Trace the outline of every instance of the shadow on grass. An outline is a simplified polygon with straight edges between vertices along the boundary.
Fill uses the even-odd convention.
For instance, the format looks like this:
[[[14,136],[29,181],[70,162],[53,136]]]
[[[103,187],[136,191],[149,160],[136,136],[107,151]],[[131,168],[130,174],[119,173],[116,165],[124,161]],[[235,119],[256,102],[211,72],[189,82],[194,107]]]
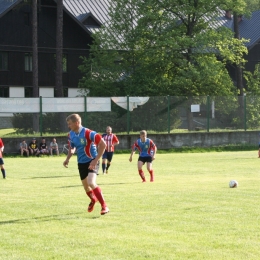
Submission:
[[[61,189],[66,188],[70,188],[79,187],[83,187],[82,184],[78,184],[80,185],[76,185],[62,186],[58,188],[63,188]]]
[[[59,221],[69,219],[78,219],[77,215],[78,216],[83,214],[82,212],[80,213],[74,213],[58,215],[53,215],[38,217],[34,217],[30,218],[20,219],[10,220],[0,221],[0,225],[15,224],[21,224],[33,222],[37,221],[38,222],[45,222],[54,220],[55,221]],[[98,219],[102,216],[93,216],[89,218],[92,219]],[[84,219],[86,218],[84,214]]]
[[[98,185],[106,186],[110,186],[111,184],[111,186],[116,185],[127,185],[125,184],[131,185],[135,183],[139,183],[138,184],[142,182],[140,181],[138,182],[133,182],[119,183],[98,183]]]
[[[221,158],[221,161],[228,160],[250,160],[256,158],[254,159],[259,159],[259,157],[235,157],[233,158]]]
[[[124,185],[128,184],[131,185],[135,183],[141,183],[140,180],[139,182],[135,182],[119,183],[99,183],[96,185],[101,186],[108,186],[112,185],[110,186],[117,185]],[[82,185],[71,185],[67,186],[62,186],[58,188],[71,188],[78,187],[82,187]]]
[[[37,177],[25,178],[23,179],[44,179],[47,178],[45,179],[52,178],[59,178],[74,177],[79,175],[71,175],[67,176],[61,175],[63,176],[41,176]]]

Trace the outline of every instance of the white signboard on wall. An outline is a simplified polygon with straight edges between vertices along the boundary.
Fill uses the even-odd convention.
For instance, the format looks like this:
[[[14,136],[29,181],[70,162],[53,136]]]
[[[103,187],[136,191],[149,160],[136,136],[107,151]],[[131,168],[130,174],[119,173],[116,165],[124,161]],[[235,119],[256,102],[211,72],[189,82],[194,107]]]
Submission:
[[[77,98],[42,98],[42,113],[55,112],[85,112],[85,103],[84,97],[79,97]],[[40,113],[40,98],[0,98],[0,113]],[[86,110],[88,112],[102,112],[111,111],[111,98],[105,98],[87,97],[86,100],[87,109]]]
[[[200,112],[200,105],[198,104],[193,104],[195,105],[191,105],[191,112]]]
[[[36,113],[40,112],[40,103],[39,98],[0,98],[0,112],[3,113]]]

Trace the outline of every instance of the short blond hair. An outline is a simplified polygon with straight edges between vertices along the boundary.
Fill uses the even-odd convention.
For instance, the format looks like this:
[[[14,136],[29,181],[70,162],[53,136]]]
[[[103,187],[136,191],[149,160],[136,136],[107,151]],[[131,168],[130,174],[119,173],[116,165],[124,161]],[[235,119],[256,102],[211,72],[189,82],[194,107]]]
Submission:
[[[147,136],[147,131],[145,130],[141,130],[140,133],[140,135],[144,135]]]
[[[73,114],[69,115],[66,119],[67,123],[69,121],[75,122],[79,122],[81,125],[81,118],[79,114]]]

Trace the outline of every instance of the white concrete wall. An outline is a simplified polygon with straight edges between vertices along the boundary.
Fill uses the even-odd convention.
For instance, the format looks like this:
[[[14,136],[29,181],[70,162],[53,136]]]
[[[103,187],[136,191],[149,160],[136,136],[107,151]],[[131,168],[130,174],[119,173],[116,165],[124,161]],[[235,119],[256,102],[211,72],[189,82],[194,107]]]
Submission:
[[[192,133],[168,134],[151,134],[147,136],[152,139],[155,143],[159,149],[166,149],[186,147],[214,147],[226,145],[255,145],[257,152],[258,150],[258,143],[259,131],[245,131],[241,132],[226,132]],[[118,150],[124,150],[128,149],[130,155],[130,149],[133,144],[139,137],[139,135],[116,135],[121,143],[115,148]],[[17,152],[20,143],[23,138],[9,138],[2,137],[5,145],[5,152],[8,153]],[[67,143],[67,137],[59,137],[55,136],[56,140],[60,147]],[[49,136],[46,140],[47,144],[49,144],[53,137]],[[25,137],[26,141],[29,143],[32,137]],[[38,142],[42,139],[37,136]]]

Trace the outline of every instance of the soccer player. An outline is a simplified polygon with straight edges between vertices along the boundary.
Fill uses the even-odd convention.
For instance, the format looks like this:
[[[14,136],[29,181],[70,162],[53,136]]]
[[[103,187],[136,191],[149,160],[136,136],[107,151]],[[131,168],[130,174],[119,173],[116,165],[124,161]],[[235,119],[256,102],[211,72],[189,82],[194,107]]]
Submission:
[[[102,137],[104,140],[106,144],[105,152],[104,153],[102,157],[102,166],[103,174],[108,173],[108,170],[111,164],[112,159],[114,152],[114,146],[118,145],[119,143],[119,141],[116,135],[112,133],[112,128],[109,126],[107,126],[106,131],[106,133],[102,135]]]
[[[140,131],[140,139],[137,140],[132,147],[131,155],[130,156],[129,161],[132,162],[132,157],[136,150],[140,151],[139,152],[138,164],[137,165],[139,174],[143,182],[146,182],[145,176],[142,167],[146,162],[147,166],[147,170],[149,171],[150,175],[150,182],[154,182],[154,172],[152,168],[152,162],[155,158],[157,148],[153,141],[151,139],[147,138],[147,133],[145,130],[141,130],[143,131]]]
[[[4,167],[3,154],[4,148],[4,144],[1,138],[0,139],[0,166],[2,174],[4,179],[6,178],[6,173]]]
[[[107,206],[100,188],[96,183],[96,179],[98,170],[98,163],[105,149],[106,145],[100,134],[98,134],[94,131],[84,127],[81,124],[81,117],[77,114],[70,114],[66,119],[68,126],[71,130],[68,135],[69,148],[67,157],[63,164],[67,168],[71,157],[77,148],[77,157],[79,174],[84,188],[87,194],[91,201],[88,208],[88,212],[92,212],[97,201],[101,204],[101,216],[109,212],[109,208]]]

